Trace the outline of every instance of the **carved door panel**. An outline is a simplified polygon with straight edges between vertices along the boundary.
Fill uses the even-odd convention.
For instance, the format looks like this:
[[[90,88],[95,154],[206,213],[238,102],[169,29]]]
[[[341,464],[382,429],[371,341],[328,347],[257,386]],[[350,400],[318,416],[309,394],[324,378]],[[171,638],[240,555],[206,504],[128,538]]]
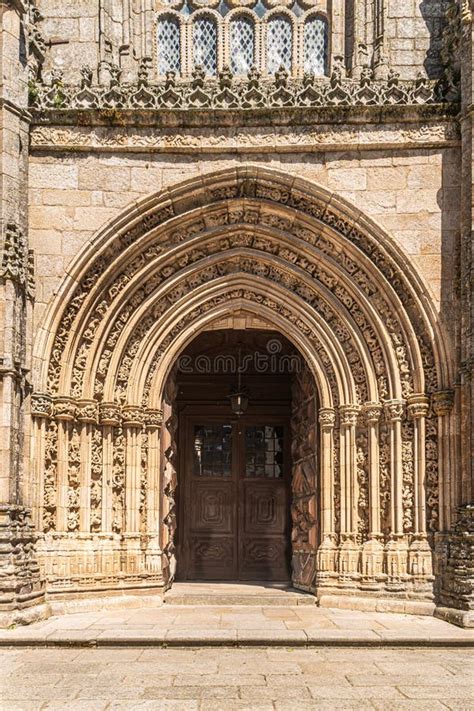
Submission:
[[[210,422],[189,423],[187,440],[188,446],[186,476],[185,506],[183,513],[185,532],[182,551],[187,559],[186,570],[186,577],[193,579],[209,579],[232,580],[237,578],[237,555],[236,484],[233,466],[235,443],[232,424],[228,422]]]
[[[203,418],[198,422],[193,418],[187,425],[186,447],[187,451],[184,487],[184,500],[181,510],[183,536],[181,546],[180,578],[199,580],[288,580],[290,551],[289,530],[289,497],[288,484],[289,458],[287,428],[283,421],[271,424],[263,424],[250,418],[231,421]]]

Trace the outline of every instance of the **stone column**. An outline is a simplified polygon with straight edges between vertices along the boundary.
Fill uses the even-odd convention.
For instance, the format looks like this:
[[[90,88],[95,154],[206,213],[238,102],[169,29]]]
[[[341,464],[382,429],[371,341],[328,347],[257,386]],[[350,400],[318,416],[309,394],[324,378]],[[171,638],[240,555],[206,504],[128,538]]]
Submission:
[[[373,62],[375,79],[384,81],[388,78],[389,68],[386,52],[385,28],[386,20],[386,0],[375,0],[374,13],[374,34],[373,39],[374,45]]]
[[[80,509],[79,520],[79,530],[84,533],[90,533],[90,520],[91,478],[92,431],[93,425],[97,423],[97,403],[92,400],[82,400],[78,402],[77,417],[81,424],[80,445],[80,484],[79,505]]]
[[[402,455],[402,433],[401,429],[404,410],[404,401],[400,400],[385,401],[385,417],[389,426],[390,438],[390,470],[391,492],[391,530],[390,539],[386,547],[386,559],[388,578],[388,585],[391,590],[399,590],[406,578],[408,558],[408,548],[403,529],[403,478]]]
[[[135,576],[141,572],[140,523],[141,445],[141,432],[143,425],[143,412],[139,406],[127,405],[123,407],[123,422],[126,444],[125,469],[125,530],[123,538],[126,545],[126,568],[124,572],[128,575]]]
[[[364,405],[364,412],[367,425],[368,441],[369,502],[369,539],[363,544],[362,555],[362,573],[365,584],[371,587],[375,585],[376,589],[380,587],[380,581],[383,577],[383,563],[384,553],[382,543],[380,497],[380,473],[379,450],[379,422],[382,411],[382,405],[377,402],[369,402]]]
[[[415,394],[408,399],[408,414],[413,419],[414,427],[413,456],[414,478],[414,535],[410,545],[409,554],[409,573],[416,577],[432,576],[432,554],[427,538],[426,503],[425,478],[426,472],[426,433],[425,422],[429,409],[429,398],[423,394]]]
[[[317,574],[318,584],[325,584],[325,578],[332,577],[336,569],[336,541],[334,507],[334,438],[335,410],[331,408],[321,408],[319,412],[319,420],[321,431],[321,453],[320,457],[321,467],[321,541],[317,553]]]
[[[15,0],[0,0],[0,172],[1,176],[0,193],[0,627],[34,620],[48,614],[44,593],[44,586],[36,559],[36,535],[31,523],[29,506],[31,501],[27,455],[29,442],[25,436],[29,423],[25,420],[26,396],[31,386],[29,349],[32,336],[28,302],[32,295],[33,262],[28,242],[28,155],[30,114],[28,110],[28,67],[24,57],[29,48],[24,45],[24,30],[28,21],[26,4]],[[42,429],[36,424],[36,435]]]
[[[340,407],[340,423],[341,427],[340,444],[341,492],[341,539],[339,548],[338,569],[343,584],[353,586],[359,574],[359,565],[360,551],[356,540],[358,516],[358,489],[356,459],[356,432],[357,420],[361,408],[357,405],[345,405]]]
[[[56,530],[58,533],[67,532],[68,528],[67,516],[68,514],[68,456],[71,424],[75,418],[76,403],[70,398],[66,397],[57,397],[54,402],[54,417],[58,423],[57,440],[57,511]]]
[[[53,410],[52,398],[48,394],[32,394],[31,401],[31,413],[33,420],[31,447],[31,453],[30,455],[33,468],[33,496],[32,494],[33,505],[32,509],[34,525],[38,531],[42,530],[43,511],[44,499],[44,474],[45,452],[45,442],[47,423],[52,414]]]
[[[162,554],[160,542],[160,434],[163,415],[161,410],[153,409],[147,409],[145,413],[145,426],[148,432],[148,457],[147,480],[147,529],[148,541],[146,555],[146,569],[152,573],[161,573],[161,558]]]
[[[369,51],[367,40],[368,20],[367,13],[367,9],[365,0],[353,0],[352,18],[353,26],[353,41],[351,62],[352,66],[351,76],[355,79],[360,79],[363,68],[370,65]],[[346,24],[345,33],[347,37],[349,20],[346,17]]]
[[[339,57],[344,61],[345,53],[345,34],[346,30],[345,23],[345,0],[333,0],[332,5],[332,16],[329,25],[332,41],[332,46],[331,67],[334,67],[334,58]]]
[[[433,408],[438,418],[438,447],[439,469],[439,532],[448,531],[451,527],[451,521],[456,494],[455,490],[456,482],[456,471],[451,436],[450,420],[454,402],[454,393],[450,390],[445,390],[433,394],[432,401]]]
[[[113,516],[112,505],[113,465],[113,428],[119,426],[121,415],[120,406],[115,403],[104,402],[99,404],[99,422],[102,428],[102,460],[103,464],[102,473],[101,529],[103,533],[112,533],[112,520]]]

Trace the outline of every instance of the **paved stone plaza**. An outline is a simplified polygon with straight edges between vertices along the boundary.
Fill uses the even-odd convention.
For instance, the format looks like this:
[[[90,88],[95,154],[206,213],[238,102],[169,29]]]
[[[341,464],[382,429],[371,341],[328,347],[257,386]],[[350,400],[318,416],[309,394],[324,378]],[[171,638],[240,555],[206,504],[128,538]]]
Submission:
[[[102,711],[111,709],[186,711],[228,711],[247,709],[253,711],[295,711],[310,709],[378,709],[385,711],[404,709],[428,710],[447,709],[466,710],[473,709],[472,652],[458,648],[418,649],[317,648],[189,649],[129,648],[119,649],[4,649],[0,654],[2,673],[0,693],[2,711]]]
[[[81,645],[150,644],[155,646],[196,644],[229,645],[270,645],[345,644],[378,645],[401,644],[445,644],[474,645],[474,631],[460,628],[430,616],[397,614],[321,608],[314,605],[280,606],[253,605],[201,606],[165,604],[161,607],[96,611],[57,616],[28,626],[19,626],[13,629],[0,631],[0,643],[4,645],[17,644],[74,644]]]

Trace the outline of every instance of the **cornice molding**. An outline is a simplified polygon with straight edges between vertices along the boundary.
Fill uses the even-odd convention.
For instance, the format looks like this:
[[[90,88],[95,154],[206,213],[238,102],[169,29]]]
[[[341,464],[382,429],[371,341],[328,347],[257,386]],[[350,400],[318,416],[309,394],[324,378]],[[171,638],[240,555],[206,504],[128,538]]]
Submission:
[[[350,124],[320,123],[316,120],[310,125],[292,122],[291,126],[284,126],[269,122],[258,125],[225,126],[221,121],[218,131],[212,123],[215,117],[209,116],[211,125],[173,127],[165,126],[138,126],[133,124],[118,126],[93,125],[87,126],[56,123],[52,124],[34,124],[31,130],[30,151],[55,150],[132,152],[193,153],[197,151],[247,153],[278,150],[278,152],[339,151],[347,149],[372,150],[406,149],[457,146],[460,142],[459,125],[454,121],[441,118],[408,122],[372,122]]]

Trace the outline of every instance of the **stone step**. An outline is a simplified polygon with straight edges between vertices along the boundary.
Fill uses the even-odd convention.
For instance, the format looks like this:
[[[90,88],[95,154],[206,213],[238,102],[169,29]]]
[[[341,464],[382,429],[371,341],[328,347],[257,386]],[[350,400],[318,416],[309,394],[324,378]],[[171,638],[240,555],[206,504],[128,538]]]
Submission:
[[[297,590],[284,585],[270,584],[210,583],[176,583],[164,594],[164,604],[179,605],[223,607],[236,605],[259,606],[285,606],[316,605],[316,599],[314,595]]]

